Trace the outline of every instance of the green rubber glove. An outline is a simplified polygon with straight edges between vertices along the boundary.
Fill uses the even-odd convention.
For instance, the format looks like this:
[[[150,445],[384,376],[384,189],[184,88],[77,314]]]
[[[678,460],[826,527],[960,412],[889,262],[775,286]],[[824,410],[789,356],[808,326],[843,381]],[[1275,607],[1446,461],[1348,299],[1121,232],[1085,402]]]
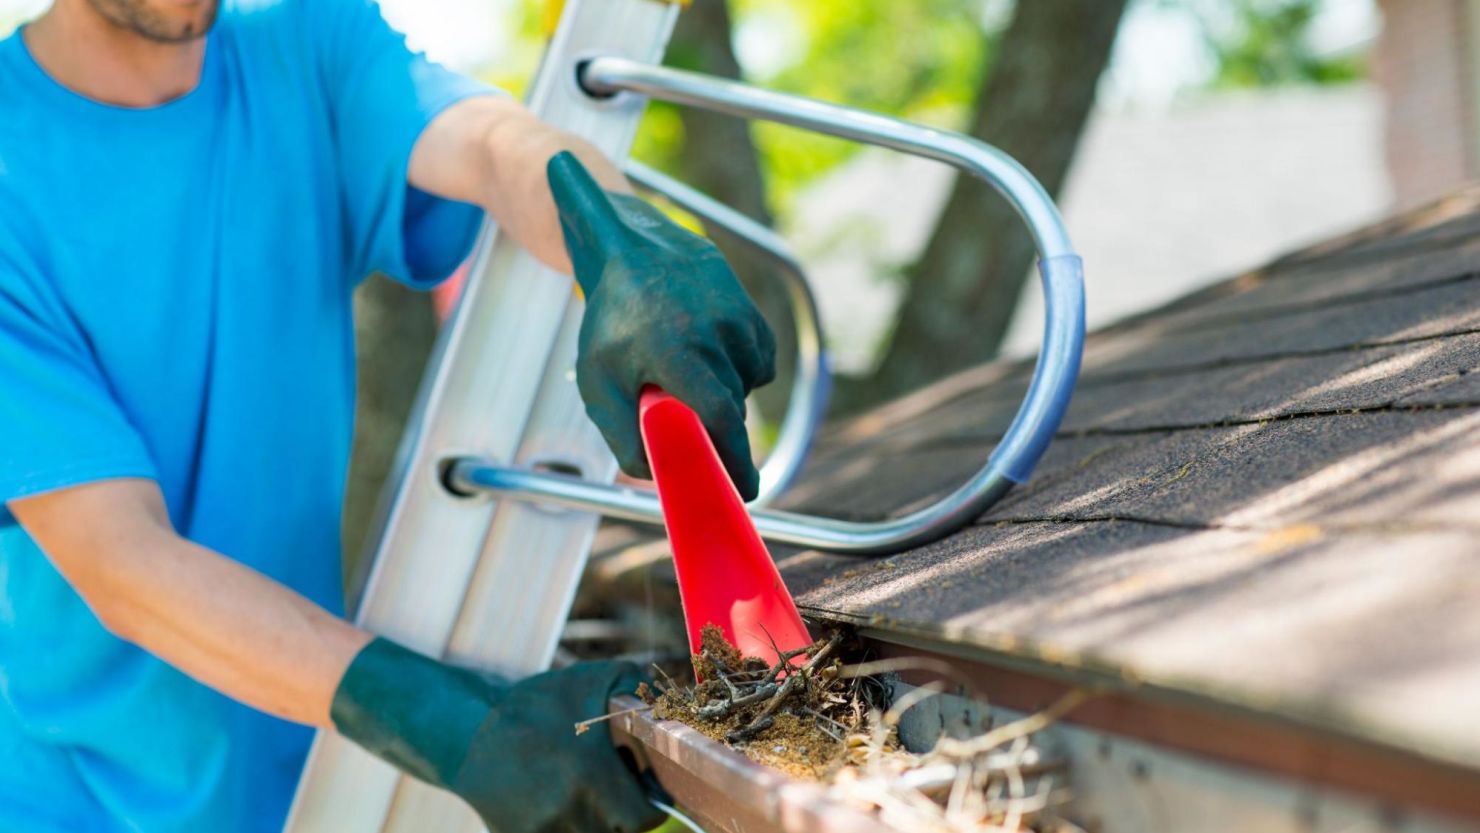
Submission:
[[[573,729],[576,722],[605,714],[610,694],[633,692],[641,678],[631,663],[593,662],[541,674],[513,683],[437,661],[383,639],[375,639],[356,656],[338,686],[330,713],[342,735],[411,775],[455,793],[471,806],[493,833],[607,832],[638,833],[659,825],[665,816],[650,805],[638,780],[614,746],[605,720],[578,736]]]
[[[571,153],[563,152],[550,159],[547,173],[575,274],[588,302],[579,337],[577,382],[590,418],[597,424],[624,472],[637,477],[652,477],[639,431],[638,400],[642,386],[655,383],[696,411],[713,440],[720,457],[744,500],[754,499],[760,485],[745,426],[745,396],[774,378],[776,346],[773,334],[714,243],[679,226],[633,195],[604,192]]]

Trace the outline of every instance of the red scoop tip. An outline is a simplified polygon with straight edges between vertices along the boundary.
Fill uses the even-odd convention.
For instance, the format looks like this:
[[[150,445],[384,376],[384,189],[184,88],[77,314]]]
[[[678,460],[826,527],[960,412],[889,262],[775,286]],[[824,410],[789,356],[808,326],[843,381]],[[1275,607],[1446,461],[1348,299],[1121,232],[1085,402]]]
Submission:
[[[691,650],[699,653],[703,626],[714,623],[743,654],[774,662],[780,652],[806,647],[812,641],[789,593],[697,414],[677,399],[651,386],[644,389],[640,404],[641,431],[656,484],[673,553]]]

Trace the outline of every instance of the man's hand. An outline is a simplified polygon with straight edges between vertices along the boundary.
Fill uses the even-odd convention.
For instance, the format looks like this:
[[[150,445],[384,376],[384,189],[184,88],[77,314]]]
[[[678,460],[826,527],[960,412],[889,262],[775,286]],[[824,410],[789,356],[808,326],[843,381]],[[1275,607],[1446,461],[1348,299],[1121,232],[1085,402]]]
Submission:
[[[461,796],[496,833],[554,833],[558,831],[611,831],[637,833],[657,826],[663,816],[649,804],[639,782],[614,747],[606,721],[577,736],[574,723],[607,714],[607,699],[613,693],[631,693],[641,679],[634,665],[617,662],[584,663],[513,683],[441,663],[384,640],[375,640],[351,664],[335,696],[332,715],[343,735],[407,772]]]
[[[588,143],[541,122],[515,101],[489,96],[459,101],[425,128],[412,153],[409,174],[412,184],[438,195],[483,205],[500,227],[546,264],[575,274],[589,304],[582,326],[577,378],[588,410],[627,474],[650,477],[638,429],[637,398],[643,383],[659,385],[694,409],[705,423],[731,476],[745,500],[755,498],[759,484],[744,425],[744,396],[774,378],[774,337],[714,245],[686,231],[629,193],[631,188],[616,167]]]
[[[645,202],[629,194],[605,192],[571,153],[563,152],[549,160],[548,177],[576,278],[586,295],[587,307],[580,333],[576,378],[589,415],[601,430],[626,474],[650,479],[651,474],[639,431],[638,398],[643,385],[656,384],[695,410],[707,428],[730,475],[745,500],[756,497],[759,481],[745,426],[745,399],[750,390],[770,382],[776,376],[774,335],[714,244],[678,226]]]

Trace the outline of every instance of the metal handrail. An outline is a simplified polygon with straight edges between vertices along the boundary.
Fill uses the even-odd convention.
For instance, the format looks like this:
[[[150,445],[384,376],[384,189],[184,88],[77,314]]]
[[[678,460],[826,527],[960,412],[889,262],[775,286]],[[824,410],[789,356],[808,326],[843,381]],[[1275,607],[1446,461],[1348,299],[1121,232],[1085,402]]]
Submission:
[[[842,553],[873,554],[895,551],[934,541],[967,525],[1016,484],[1025,481],[1060,424],[1078,375],[1084,332],[1083,266],[1072,250],[1059,211],[1043,188],[1021,165],[1001,151],[970,137],[819,101],[767,91],[716,78],[615,57],[598,57],[576,66],[577,82],[593,96],[610,97],[627,92],[747,118],[773,121],[945,162],[990,182],[1010,203],[1031,231],[1037,250],[1046,303],[1044,342],[1023,404],[984,467],[949,495],[931,505],[897,519],[862,523],[763,509],[751,513],[762,536],[773,541]],[[486,459],[456,458],[447,469],[449,487],[467,494],[485,493],[541,502],[644,523],[662,523],[661,508],[653,492],[588,482],[574,477],[507,467]]]
[[[758,496],[749,504],[753,507],[765,507],[791,485],[800,469],[812,440],[825,415],[831,376],[817,305],[803,268],[786,241],[773,230],[704,193],[636,161],[628,161],[623,169],[630,180],[671,200],[674,204],[736,236],[773,264],[787,292],[796,334],[796,367],[788,406],[770,453],[760,467]]]

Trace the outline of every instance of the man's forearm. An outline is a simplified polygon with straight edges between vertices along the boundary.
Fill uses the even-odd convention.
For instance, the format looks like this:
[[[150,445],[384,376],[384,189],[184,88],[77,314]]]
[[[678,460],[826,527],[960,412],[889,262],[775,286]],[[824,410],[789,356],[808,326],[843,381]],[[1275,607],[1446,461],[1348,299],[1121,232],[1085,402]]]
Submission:
[[[483,206],[498,225],[545,264],[569,274],[571,269],[546,175],[548,161],[561,151],[572,151],[605,189],[624,193],[632,189],[617,167],[588,142],[543,123],[516,101],[488,96],[466,100],[447,109],[427,126],[413,151],[408,175],[412,184],[431,193]]]
[[[483,204],[521,243],[544,262],[569,274],[571,269],[546,172],[548,162],[561,151],[571,151],[606,189],[627,192],[632,188],[613,163],[586,141],[546,125],[521,107],[518,112],[496,122],[488,135],[487,146],[492,162],[493,175]]]
[[[181,538],[169,529],[156,486],[150,481],[112,481],[11,503],[12,511],[108,629],[223,694],[281,718],[318,727],[329,727],[330,704],[346,667],[371,636],[337,618],[294,591],[225,556]],[[76,524],[78,517],[95,519],[91,524]]]
[[[354,655],[369,641],[370,635],[337,618],[290,589],[227,557],[177,537],[159,542],[153,559],[160,569],[152,580],[133,571],[119,571],[111,577],[111,592],[118,600],[107,622],[122,636],[198,680],[234,699],[281,718],[322,728],[329,727],[330,706],[338,683]]]

